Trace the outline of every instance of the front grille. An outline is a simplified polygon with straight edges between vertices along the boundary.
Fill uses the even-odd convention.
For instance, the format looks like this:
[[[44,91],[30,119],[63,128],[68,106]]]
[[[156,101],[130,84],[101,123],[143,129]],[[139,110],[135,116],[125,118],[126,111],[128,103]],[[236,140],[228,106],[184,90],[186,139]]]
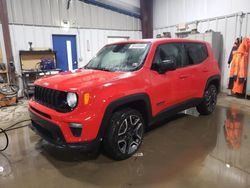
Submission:
[[[66,99],[67,97],[67,92],[61,91],[56,90],[43,87],[35,85],[34,100],[43,105],[53,109],[59,112],[69,112],[73,110],[67,105]]]
[[[37,113],[49,119],[51,119],[51,116],[38,110],[31,106],[30,108]]]
[[[49,129],[40,125],[34,121],[32,119],[31,123],[32,121],[32,126],[35,128],[38,133],[39,134],[46,140],[50,142],[58,145],[62,145],[65,144],[65,141],[63,136],[61,132],[57,127],[56,125],[51,129]]]
[[[62,132],[61,131],[60,127],[55,124],[40,117],[31,111],[30,112],[30,116],[32,124],[31,123],[31,128],[37,132],[39,134],[45,139],[48,141],[57,145],[64,145],[65,143],[66,142]]]

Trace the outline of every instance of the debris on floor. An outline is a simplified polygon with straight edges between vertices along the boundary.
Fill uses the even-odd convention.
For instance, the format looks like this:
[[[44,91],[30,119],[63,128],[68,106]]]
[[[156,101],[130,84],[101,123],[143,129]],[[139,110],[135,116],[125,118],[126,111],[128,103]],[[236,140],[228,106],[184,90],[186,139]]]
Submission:
[[[132,156],[137,157],[143,157],[143,153],[141,151],[140,153],[136,153]]]
[[[4,129],[13,124],[18,122],[29,118],[28,107],[28,101],[26,100],[20,100],[16,105],[5,107],[0,108],[0,128]]]

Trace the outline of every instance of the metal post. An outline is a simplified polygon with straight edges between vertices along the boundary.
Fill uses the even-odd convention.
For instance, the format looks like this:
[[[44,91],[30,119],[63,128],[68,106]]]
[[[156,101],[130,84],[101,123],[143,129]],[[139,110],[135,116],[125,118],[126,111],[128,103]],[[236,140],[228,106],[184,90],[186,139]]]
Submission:
[[[153,0],[140,0],[141,17],[142,27],[142,32],[143,38],[153,38]]]
[[[10,62],[13,62],[13,56],[12,52],[11,41],[9,27],[8,15],[7,11],[7,7],[6,0],[0,0],[0,18],[2,26],[4,42],[5,46],[5,51],[7,59],[7,65],[6,63],[7,71],[7,78],[9,83],[10,81],[10,79],[9,78],[11,74],[10,69]]]

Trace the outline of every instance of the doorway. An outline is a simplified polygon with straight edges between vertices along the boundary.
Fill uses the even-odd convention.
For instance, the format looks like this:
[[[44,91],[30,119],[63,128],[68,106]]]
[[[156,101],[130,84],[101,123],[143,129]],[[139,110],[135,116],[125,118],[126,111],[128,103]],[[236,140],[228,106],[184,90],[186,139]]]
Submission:
[[[78,68],[77,61],[77,55],[76,40],[76,36],[74,35],[52,35],[53,46],[53,50],[56,51],[56,58],[57,68],[58,68],[64,71],[71,71]]]

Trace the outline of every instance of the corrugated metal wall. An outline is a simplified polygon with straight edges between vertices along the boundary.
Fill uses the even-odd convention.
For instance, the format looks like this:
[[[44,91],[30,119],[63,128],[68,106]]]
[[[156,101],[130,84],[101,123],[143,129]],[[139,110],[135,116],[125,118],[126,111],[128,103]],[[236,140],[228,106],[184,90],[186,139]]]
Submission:
[[[227,90],[229,72],[229,68],[227,63],[229,55],[231,51],[235,38],[241,36],[245,36],[250,37],[250,15],[248,12],[242,19],[238,14],[225,16],[225,17],[214,18],[212,19],[200,20],[198,24],[198,30],[200,33],[204,33],[206,31],[212,29],[210,30],[221,32],[222,36],[223,34],[223,39],[222,62],[220,62],[222,66],[221,68],[222,78],[222,91],[226,92]],[[176,26],[174,25],[159,29],[156,28],[154,31],[154,37],[158,34],[162,34],[162,32],[167,32],[165,31],[171,32],[173,38],[174,36],[175,38]]]
[[[245,12],[250,12],[250,0],[154,0],[154,27],[157,28],[165,27],[170,25],[182,23],[197,20],[226,15],[242,11]]]
[[[0,24],[0,47],[2,51],[3,58],[3,62],[6,63],[7,59],[6,61],[6,56],[4,43],[3,34],[2,28],[2,24]]]
[[[70,7],[67,11],[67,0],[8,0],[7,5],[9,16],[9,22],[15,24],[37,25],[46,26],[56,26],[60,27],[63,20],[68,20],[71,27],[86,28],[110,29],[121,30],[131,30],[135,31],[141,30],[141,24],[139,19],[121,14],[113,11],[102,8],[92,5],[87,4],[78,0],[71,0]]]

